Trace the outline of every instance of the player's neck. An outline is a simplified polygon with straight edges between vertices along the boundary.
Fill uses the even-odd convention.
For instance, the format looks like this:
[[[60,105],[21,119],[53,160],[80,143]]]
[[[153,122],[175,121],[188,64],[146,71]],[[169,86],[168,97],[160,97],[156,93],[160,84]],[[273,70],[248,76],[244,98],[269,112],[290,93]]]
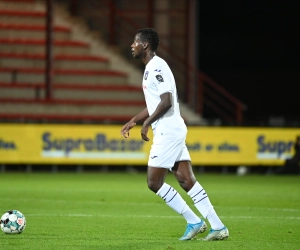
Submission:
[[[148,51],[147,51],[145,56],[143,60],[144,64],[147,65],[151,59],[155,56],[156,56],[155,52],[154,52],[150,50]]]

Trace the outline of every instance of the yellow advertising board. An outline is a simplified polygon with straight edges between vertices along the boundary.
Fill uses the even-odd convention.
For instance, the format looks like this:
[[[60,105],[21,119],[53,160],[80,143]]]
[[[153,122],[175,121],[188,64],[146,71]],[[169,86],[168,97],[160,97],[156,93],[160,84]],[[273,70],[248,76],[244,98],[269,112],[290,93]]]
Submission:
[[[126,140],[120,136],[121,125],[51,125],[15,124],[0,124],[0,164],[85,164],[128,165],[146,165],[148,160],[148,154],[152,143],[141,140],[140,133],[141,126],[137,126],[132,130],[130,139]],[[286,158],[290,158],[294,153],[293,145],[297,135],[300,135],[300,129],[251,128],[233,127],[229,128],[211,127],[188,127],[188,134],[186,142],[192,159],[193,166],[206,165],[281,165]],[[152,133],[148,132],[151,139]]]
[[[208,165],[282,165],[285,159],[292,157],[294,153],[294,144],[296,140],[296,136],[300,134],[300,129],[276,128],[252,128],[234,127],[228,128],[208,127],[202,128],[190,127],[186,143],[187,143],[193,163],[193,164]]]

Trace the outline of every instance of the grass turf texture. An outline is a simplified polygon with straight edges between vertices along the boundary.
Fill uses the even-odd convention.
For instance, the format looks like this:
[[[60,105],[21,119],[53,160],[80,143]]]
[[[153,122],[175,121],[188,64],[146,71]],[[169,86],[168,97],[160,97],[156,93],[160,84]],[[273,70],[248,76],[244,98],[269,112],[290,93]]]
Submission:
[[[260,176],[252,175],[239,177],[232,175],[218,175],[206,174],[196,177],[207,191],[216,210],[222,220],[230,230],[230,238],[225,241],[211,242],[206,242],[195,240],[182,242],[178,240],[185,230],[185,220],[168,207],[160,198],[147,189],[145,173],[130,174],[126,173],[60,173],[56,174],[46,173],[0,173],[1,198],[0,207],[1,214],[11,209],[19,210],[26,216],[27,226],[23,233],[18,235],[7,235],[0,231],[0,249],[41,249],[45,250],[50,249],[123,249],[171,250],[198,249],[261,249],[300,249],[300,193],[299,176]],[[194,211],[196,211],[191,200],[179,186],[173,176],[169,174],[166,181],[177,189]]]

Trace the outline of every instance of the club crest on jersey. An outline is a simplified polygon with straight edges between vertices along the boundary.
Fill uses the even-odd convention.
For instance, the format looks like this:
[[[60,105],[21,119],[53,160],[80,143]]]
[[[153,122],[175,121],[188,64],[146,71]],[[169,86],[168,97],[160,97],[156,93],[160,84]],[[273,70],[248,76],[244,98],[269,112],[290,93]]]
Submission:
[[[162,76],[163,75],[159,75],[159,74],[155,76],[160,83],[164,82],[164,80]]]
[[[150,71],[146,71],[144,77],[145,80],[147,80],[149,72]]]

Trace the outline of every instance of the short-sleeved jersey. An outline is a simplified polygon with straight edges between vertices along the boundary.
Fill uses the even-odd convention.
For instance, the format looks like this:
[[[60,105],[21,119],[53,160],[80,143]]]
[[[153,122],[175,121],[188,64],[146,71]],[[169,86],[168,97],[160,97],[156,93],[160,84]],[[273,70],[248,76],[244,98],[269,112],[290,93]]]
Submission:
[[[161,58],[155,55],[147,64],[144,72],[143,83],[143,90],[148,111],[149,115],[153,114],[161,100],[160,97],[163,94],[168,92],[172,93],[172,107],[160,118],[151,124],[154,134],[156,139],[160,138],[171,139],[180,139],[185,137],[187,132],[187,128],[182,117],[181,116],[179,106],[178,97],[175,80],[172,72],[167,63]]]

